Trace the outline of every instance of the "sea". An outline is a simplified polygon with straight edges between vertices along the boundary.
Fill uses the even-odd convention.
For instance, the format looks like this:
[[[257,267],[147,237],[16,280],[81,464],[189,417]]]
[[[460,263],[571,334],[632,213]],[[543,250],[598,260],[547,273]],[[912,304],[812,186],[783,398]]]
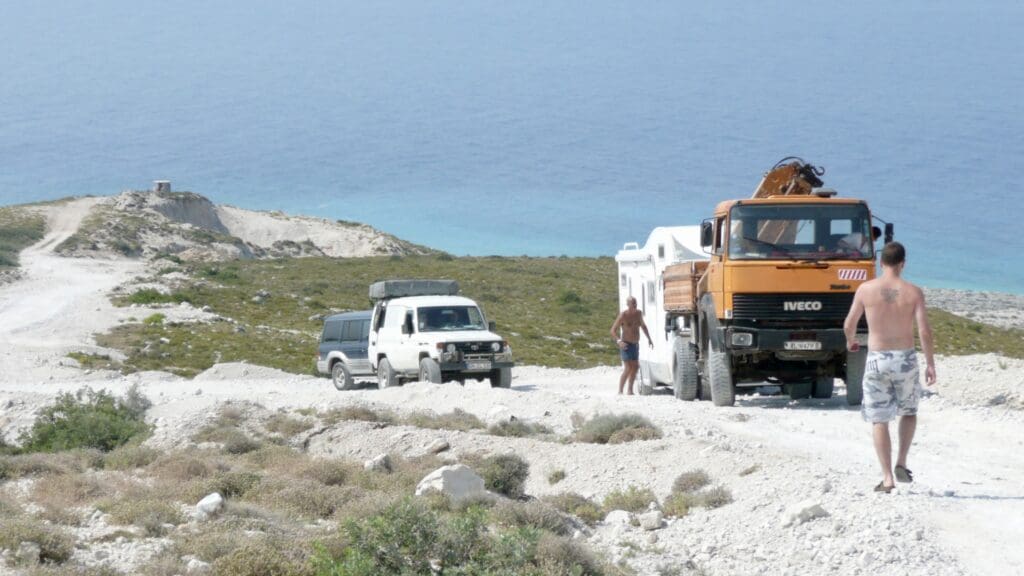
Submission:
[[[170,179],[175,190],[195,191],[218,203],[364,222],[402,238],[460,255],[611,256],[627,241],[643,242],[655,226],[698,224],[723,199],[748,197],[766,169],[793,154],[825,169],[824,182],[842,195],[864,198],[908,248],[907,277],[926,286],[1024,293],[1024,197],[1021,190],[1024,151],[1024,3],[1019,0],[866,0],[861,2],[528,0],[337,1],[111,0],[0,0],[0,205],[149,188],[154,179]]]

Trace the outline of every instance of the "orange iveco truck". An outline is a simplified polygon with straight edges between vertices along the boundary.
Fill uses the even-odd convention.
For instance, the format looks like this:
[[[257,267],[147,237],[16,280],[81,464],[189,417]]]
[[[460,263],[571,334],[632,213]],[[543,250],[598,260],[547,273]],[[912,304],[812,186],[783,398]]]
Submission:
[[[845,380],[847,403],[860,405],[866,350],[866,324],[858,328],[861,352],[848,353],[843,325],[858,285],[875,277],[875,242],[883,231],[873,224],[871,211],[863,200],[838,197],[835,191],[821,188],[823,171],[796,158],[786,158],[767,173],[751,199],[725,201],[717,205],[713,217],[701,223],[700,243],[710,258],[669,264],[661,275],[666,332],[673,336],[673,386],[679,399],[709,399],[719,406],[733,405],[737,392],[751,391],[767,383],[778,385],[793,398],[831,398],[835,377]],[[892,241],[893,226],[885,223],[885,242]]]

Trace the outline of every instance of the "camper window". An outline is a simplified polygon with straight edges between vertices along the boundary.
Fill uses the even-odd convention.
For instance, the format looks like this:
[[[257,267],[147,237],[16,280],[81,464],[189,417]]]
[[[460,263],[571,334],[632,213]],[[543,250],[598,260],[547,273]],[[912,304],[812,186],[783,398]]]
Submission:
[[[647,281],[647,300],[649,304],[654,304],[656,299],[655,296],[655,285],[653,281]]]
[[[659,244],[658,247],[658,258],[660,259],[664,259],[665,257],[665,248],[664,244]]]
[[[624,288],[627,284],[627,275],[624,273],[620,275],[620,285]]]

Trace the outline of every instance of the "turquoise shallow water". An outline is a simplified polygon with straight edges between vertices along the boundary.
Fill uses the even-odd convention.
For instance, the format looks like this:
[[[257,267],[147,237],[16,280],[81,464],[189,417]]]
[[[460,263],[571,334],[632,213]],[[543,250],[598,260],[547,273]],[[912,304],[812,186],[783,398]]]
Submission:
[[[826,183],[844,194],[865,197],[908,246],[910,278],[931,286],[1024,292],[1024,242],[1016,229],[1022,217],[1018,165],[1024,155],[1024,57],[1018,31],[1024,28],[1024,4],[1008,1],[869,2],[814,7],[797,2],[720,2],[697,6],[676,2],[337,2],[37,2],[10,0],[0,8],[0,204],[80,194],[109,194],[163,177],[221,203],[362,221],[414,241],[460,254],[611,255],[626,241],[643,241],[653,226],[697,223],[723,198],[748,196],[763,171],[784,155],[796,154],[827,168]]]

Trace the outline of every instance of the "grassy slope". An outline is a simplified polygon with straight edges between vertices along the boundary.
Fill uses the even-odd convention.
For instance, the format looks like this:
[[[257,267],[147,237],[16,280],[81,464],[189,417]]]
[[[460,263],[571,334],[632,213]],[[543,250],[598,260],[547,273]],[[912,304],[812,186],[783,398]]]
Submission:
[[[182,375],[192,375],[219,361],[243,360],[300,373],[309,373],[322,321],[308,318],[334,310],[368,309],[367,286],[375,280],[394,278],[451,278],[459,281],[462,293],[477,300],[511,344],[517,361],[523,363],[576,368],[619,362],[606,333],[616,313],[615,262],[609,258],[452,258],[446,255],[344,259],[315,258],[235,262],[187,268],[198,281],[170,296],[169,301],[186,300],[197,306],[208,305],[217,313],[243,323],[246,331],[239,333],[227,322],[204,326],[129,325],[99,338],[101,344],[129,351],[129,369],[169,368]],[[271,293],[261,304],[252,301],[260,289]]]
[[[40,215],[14,207],[0,207],[0,269],[18,267],[18,255],[20,251],[42,239],[45,234],[45,218]]]
[[[609,258],[454,258],[443,255],[342,259],[315,258],[233,262],[184,268],[197,280],[169,297],[156,296],[156,301],[188,301],[197,306],[208,305],[217,313],[242,323],[244,332],[225,322],[208,325],[166,326],[157,322],[123,326],[99,338],[101,344],[129,352],[128,369],[167,369],[188,377],[220,361],[246,361],[298,373],[310,373],[321,321],[310,317],[333,310],[368,309],[367,286],[374,281],[389,278],[450,278],[458,280],[464,294],[477,300],[512,345],[519,363],[575,368],[619,363],[617,355],[606,335],[616,312],[615,262]],[[962,354],[998,352],[1011,357],[1024,358],[1024,331],[994,328],[935,309],[931,314],[939,354]],[[252,301],[260,289],[271,293],[261,304]],[[153,301],[139,298],[139,304]]]

